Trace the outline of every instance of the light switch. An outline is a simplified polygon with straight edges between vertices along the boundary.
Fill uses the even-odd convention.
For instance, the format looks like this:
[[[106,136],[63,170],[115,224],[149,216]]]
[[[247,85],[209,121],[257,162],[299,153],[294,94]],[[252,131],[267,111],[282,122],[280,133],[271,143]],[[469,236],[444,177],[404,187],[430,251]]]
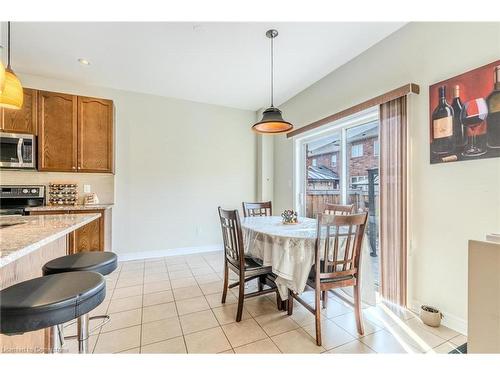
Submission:
[[[84,193],[90,193],[91,191],[91,185],[87,184],[84,184],[83,187]]]

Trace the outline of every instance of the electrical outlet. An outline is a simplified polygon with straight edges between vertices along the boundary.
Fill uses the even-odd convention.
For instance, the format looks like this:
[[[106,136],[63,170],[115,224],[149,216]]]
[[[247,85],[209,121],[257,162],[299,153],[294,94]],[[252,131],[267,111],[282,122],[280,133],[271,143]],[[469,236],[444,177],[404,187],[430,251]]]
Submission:
[[[91,185],[87,184],[84,184],[83,187],[84,193],[90,193],[91,191]]]

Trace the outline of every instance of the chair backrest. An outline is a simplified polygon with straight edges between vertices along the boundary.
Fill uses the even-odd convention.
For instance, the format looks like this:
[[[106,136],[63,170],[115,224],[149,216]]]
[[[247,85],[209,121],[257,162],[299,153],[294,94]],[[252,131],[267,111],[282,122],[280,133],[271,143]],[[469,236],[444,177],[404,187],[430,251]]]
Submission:
[[[323,279],[335,278],[353,276],[359,278],[359,266],[361,258],[361,252],[368,212],[348,215],[336,215],[318,214],[317,221],[317,236],[315,250],[315,269],[316,278]]]
[[[238,210],[225,210],[220,207],[218,209],[220,219],[224,248],[225,258],[234,265],[240,267],[244,261],[244,251],[242,234]]]
[[[333,215],[348,215],[352,213],[353,213],[354,208],[354,204],[344,205],[327,203],[325,206],[324,214]]]
[[[268,202],[258,202],[254,203],[250,202],[243,202],[242,204],[244,213],[244,217],[265,216],[272,216],[272,205],[271,201],[266,201]]]

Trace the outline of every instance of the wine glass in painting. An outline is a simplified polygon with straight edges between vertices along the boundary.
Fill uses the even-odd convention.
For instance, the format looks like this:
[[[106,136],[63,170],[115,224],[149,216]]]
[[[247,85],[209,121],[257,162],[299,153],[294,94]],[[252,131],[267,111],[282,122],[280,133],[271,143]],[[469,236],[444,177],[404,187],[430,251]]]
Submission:
[[[482,155],[487,152],[486,142],[487,132],[487,126],[485,121],[488,114],[487,102],[482,98],[477,98],[465,102],[461,112],[461,121],[466,130],[467,139],[467,143],[462,154],[465,157],[474,157]]]

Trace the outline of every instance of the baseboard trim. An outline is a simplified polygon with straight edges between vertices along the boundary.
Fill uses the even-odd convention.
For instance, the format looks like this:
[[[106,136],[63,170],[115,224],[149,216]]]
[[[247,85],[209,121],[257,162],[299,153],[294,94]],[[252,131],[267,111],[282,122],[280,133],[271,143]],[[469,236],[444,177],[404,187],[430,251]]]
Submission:
[[[467,321],[464,319],[457,317],[457,316],[445,311],[442,311],[443,316],[442,325],[449,328],[454,330],[464,335],[467,335]],[[424,303],[416,300],[412,300],[410,309],[418,314],[420,310],[420,306]]]
[[[214,244],[216,245],[211,245],[195,247],[190,247],[178,248],[159,250],[138,252],[119,254],[118,252],[118,261],[128,261],[135,260],[156,258],[161,257],[181,255],[201,253],[216,251],[222,251],[222,244]]]

